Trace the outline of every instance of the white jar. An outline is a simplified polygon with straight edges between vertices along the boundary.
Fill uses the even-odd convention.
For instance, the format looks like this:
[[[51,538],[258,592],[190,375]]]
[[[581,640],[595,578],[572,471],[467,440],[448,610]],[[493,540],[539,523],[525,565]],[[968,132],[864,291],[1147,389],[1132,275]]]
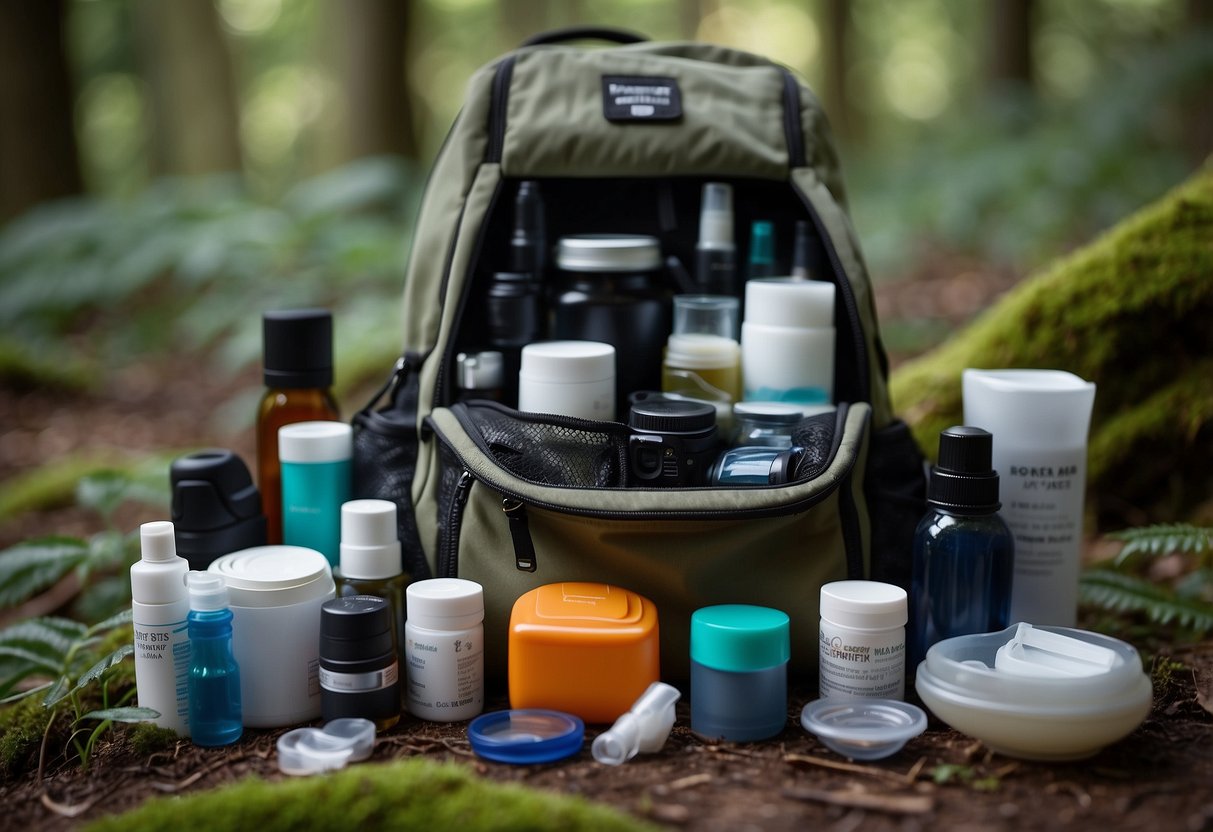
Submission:
[[[416,582],[406,587],[406,604],[405,647],[408,709],[414,716],[431,721],[448,722],[470,719],[482,712],[484,696],[483,637],[484,604],[482,585],[472,581],[450,578],[438,578]]]
[[[553,414],[595,420],[613,420],[616,415],[615,406],[616,353],[613,345],[592,341],[552,341],[529,344],[521,352],[519,380],[519,411]]]
[[[820,595],[820,650],[819,655],[820,697],[862,697],[902,699],[904,695],[905,661],[905,626],[907,622],[907,594],[904,589],[890,584],[868,581],[839,581],[823,585]]]
[[[833,401],[835,336],[834,322],[835,286],[830,283],[779,278],[763,278],[746,281],[746,309],[741,336],[741,358],[745,400],[753,401],[781,401],[809,404],[827,404]]]
[[[226,555],[213,562],[207,570],[223,576],[228,589],[233,620],[233,650],[240,670],[243,724],[249,727],[282,727],[309,721],[321,717],[321,696],[319,680],[319,645],[321,606],[336,595],[328,561],[323,554],[308,548],[282,545],[250,548]]]

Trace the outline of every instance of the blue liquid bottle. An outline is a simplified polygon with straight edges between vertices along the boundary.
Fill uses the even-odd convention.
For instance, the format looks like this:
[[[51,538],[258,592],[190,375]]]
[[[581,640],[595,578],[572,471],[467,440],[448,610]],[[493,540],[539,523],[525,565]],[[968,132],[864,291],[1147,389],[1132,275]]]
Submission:
[[[242,733],[242,713],[239,671],[232,649],[232,613],[228,607],[228,596],[223,577],[211,573],[194,571],[187,574],[190,599],[190,610],[187,621],[190,642],[189,709],[192,740],[196,745],[210,747],[228,745],[239,739]]]
[[[954,636],[997,631],[1008,626],[1014,554],[1013,535],[999,514],[999,476],[991,467],[993,435],[977,427],[957,427],[941,432],[938,464],[932,468],[928,489],[928,512],[918,525],[913,542],[913,569],[910,599],[910,668],[917,668],[931,645]]]

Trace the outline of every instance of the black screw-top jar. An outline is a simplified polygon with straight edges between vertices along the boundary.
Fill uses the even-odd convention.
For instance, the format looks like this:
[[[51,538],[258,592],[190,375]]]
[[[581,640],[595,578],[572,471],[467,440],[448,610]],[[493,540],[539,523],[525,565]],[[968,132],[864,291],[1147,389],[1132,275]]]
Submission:
[[[319,669],[322,715],[326,721],[346,717],[360,717],[374,721],[379,731],[395,726],[400,717],[399,673],[391,610],[387,600],[366,594],[332,599],[323,605],[321,611]]]
[[[640,235],[588,234],[561,237],[557,249],[557,264],[560,269],[558,291],[552,303],[552,338],[558,340],[587,340],[611,344],[616,350],[616,403],[625,414],[629,394],[635,390],[661,389],[662,352],[671,329],[671,294],[661,281],[662,260],[659,241],[655,237]]]

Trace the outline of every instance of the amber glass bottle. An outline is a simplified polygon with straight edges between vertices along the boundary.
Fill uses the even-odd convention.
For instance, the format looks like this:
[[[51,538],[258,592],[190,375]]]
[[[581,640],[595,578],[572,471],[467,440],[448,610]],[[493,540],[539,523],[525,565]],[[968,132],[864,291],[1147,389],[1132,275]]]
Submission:
[[[320,309],[269,311],[263,315],[264,378],[267,389],[260,403],[257,418],[257,460],[258,478],[267,524],[267,542],[272,545],[282,543],[283,531],[282,523],[281,482],[277,436],[279,428],[288,424],[312,420],[340,421],[338,406],[330,390],[333,379],[332,344],[332,319],[329,311]]]

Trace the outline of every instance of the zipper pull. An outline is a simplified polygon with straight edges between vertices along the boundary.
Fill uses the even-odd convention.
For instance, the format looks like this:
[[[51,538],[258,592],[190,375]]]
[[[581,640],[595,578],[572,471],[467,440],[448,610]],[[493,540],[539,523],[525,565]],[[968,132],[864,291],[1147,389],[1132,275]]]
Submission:
[[[536,555],[529,527],[528,517],[525,504],[519,500],[507,497],[502,500],[502,508],[509,521],[509,527],[514,548],[516,567],[519,571],[535,572],[537,568]]]
[[[474,475],[469,471],[465,469],[461,474],[455,488],[455,493],[453,496],[453,507],[457,506],[461,508],[466,505],[470,488],[474,479]]]

